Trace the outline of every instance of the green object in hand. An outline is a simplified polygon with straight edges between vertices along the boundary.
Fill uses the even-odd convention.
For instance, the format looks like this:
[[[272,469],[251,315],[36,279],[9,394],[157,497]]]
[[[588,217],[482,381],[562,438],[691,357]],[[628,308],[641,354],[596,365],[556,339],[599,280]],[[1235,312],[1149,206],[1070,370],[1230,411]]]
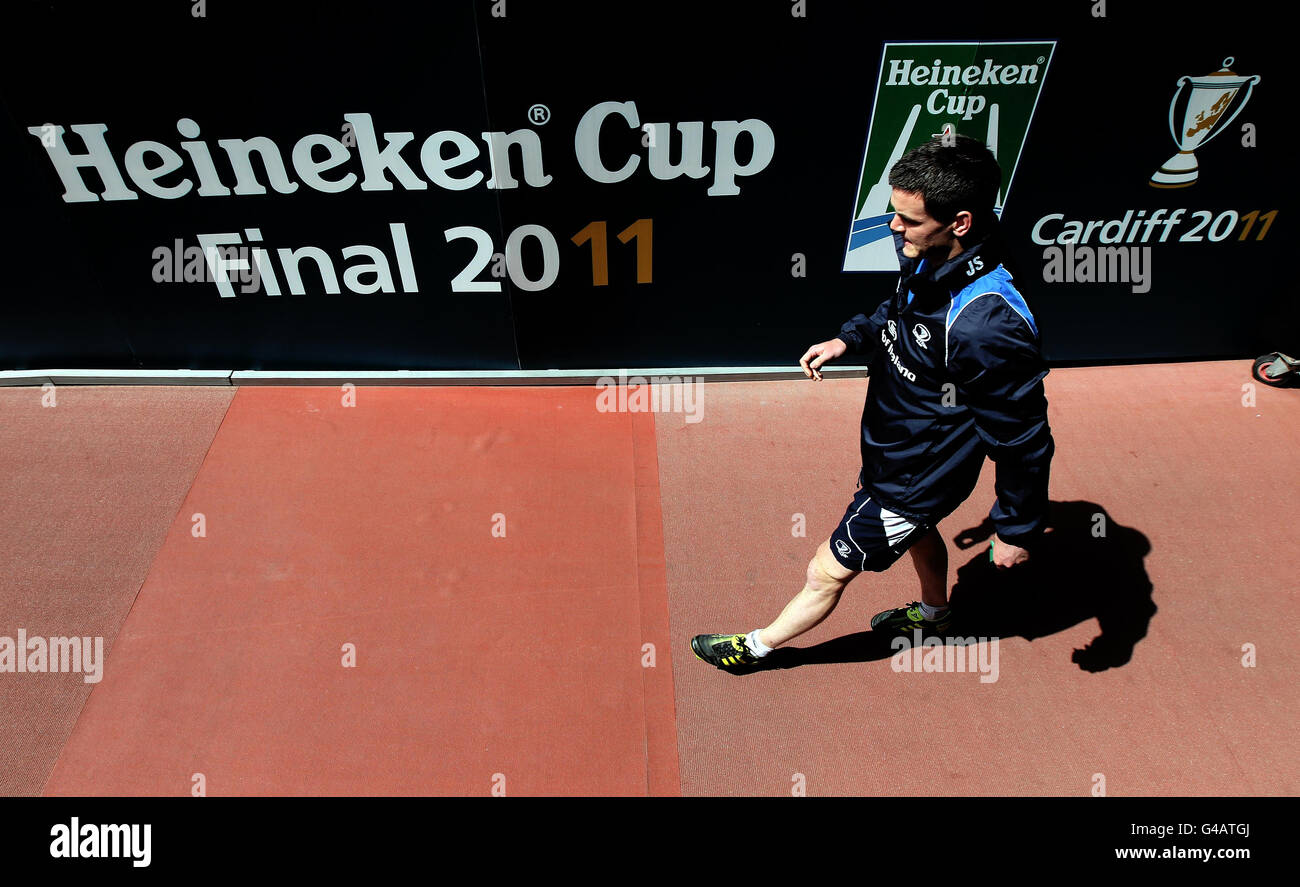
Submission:
[[[992,563],[994,562],[994,547],[995,543],[991,539],[989,550],[989,562]]]

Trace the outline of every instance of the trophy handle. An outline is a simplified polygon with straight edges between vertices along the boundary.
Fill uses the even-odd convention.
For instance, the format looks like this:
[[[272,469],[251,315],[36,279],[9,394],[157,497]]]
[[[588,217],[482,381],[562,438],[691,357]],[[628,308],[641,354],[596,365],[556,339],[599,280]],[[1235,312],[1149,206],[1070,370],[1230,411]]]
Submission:
[[[1170,102],[1168,118],[1170,132],[1177,148],[1182,149],[1183,142],[1178,133],[1178,126],[1175,122],[1175,108],[1177,104],[1177,99],[1185,84],[1189,82],[1191,78],[1187,76],[1183,76],[1178,79],[1176,83],[1176,89],[1174,99]]]
[[[1261,75],[1253,75],[1244,83],[1245,91],[1245,95],[1239,103],[1231,116],[1217,128],[1221,131],[1227,128],[1235,118],[1244,108],[1248,102],[1254,85],[1261,80]],[[1215,134],[1211,132],[1211,136]]]

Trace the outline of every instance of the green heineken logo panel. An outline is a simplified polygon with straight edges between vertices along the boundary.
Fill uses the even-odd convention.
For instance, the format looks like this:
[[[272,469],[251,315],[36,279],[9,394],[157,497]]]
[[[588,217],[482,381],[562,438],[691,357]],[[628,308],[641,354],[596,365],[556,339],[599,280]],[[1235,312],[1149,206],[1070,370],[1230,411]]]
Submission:
[[[981,139],[990,147],[1000,163],[1004,177],[995,209],[999,216],[1011,189],[1022,149],[1055,47],[1055,41],[992,43],[888,43],[884,46],[843,271],[897,271],[899,267],[889,224],[893,217],[888,171],[910,149],[945,133],[958,133]]]

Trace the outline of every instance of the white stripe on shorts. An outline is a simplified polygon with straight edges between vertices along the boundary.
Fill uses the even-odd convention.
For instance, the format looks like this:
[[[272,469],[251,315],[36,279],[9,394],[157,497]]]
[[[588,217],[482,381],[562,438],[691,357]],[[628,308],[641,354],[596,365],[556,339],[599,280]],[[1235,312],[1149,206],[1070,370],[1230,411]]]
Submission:
[[[882,507],[880,511],[883,526],[888,542],[891,546],[895,544],[915,529],[915,525],[906,519]]]

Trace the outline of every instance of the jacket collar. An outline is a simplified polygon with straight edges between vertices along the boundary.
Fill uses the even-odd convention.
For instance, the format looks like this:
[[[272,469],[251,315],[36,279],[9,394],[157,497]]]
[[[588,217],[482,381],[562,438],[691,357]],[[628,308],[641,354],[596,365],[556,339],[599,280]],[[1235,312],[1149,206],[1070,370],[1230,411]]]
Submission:
[[[948,300],[976,279],[992,271],[1002,263],[1001,239],[998,220],[994,218],[990,221],[981,239],[967,246],[960,254],[938,265],[926,260],[908,258],[902,253],[903,236],[895,231],[894,238],[899,259],[901,275],[898,293],[905,295],[910,290],[923,305],[932,306]]]

